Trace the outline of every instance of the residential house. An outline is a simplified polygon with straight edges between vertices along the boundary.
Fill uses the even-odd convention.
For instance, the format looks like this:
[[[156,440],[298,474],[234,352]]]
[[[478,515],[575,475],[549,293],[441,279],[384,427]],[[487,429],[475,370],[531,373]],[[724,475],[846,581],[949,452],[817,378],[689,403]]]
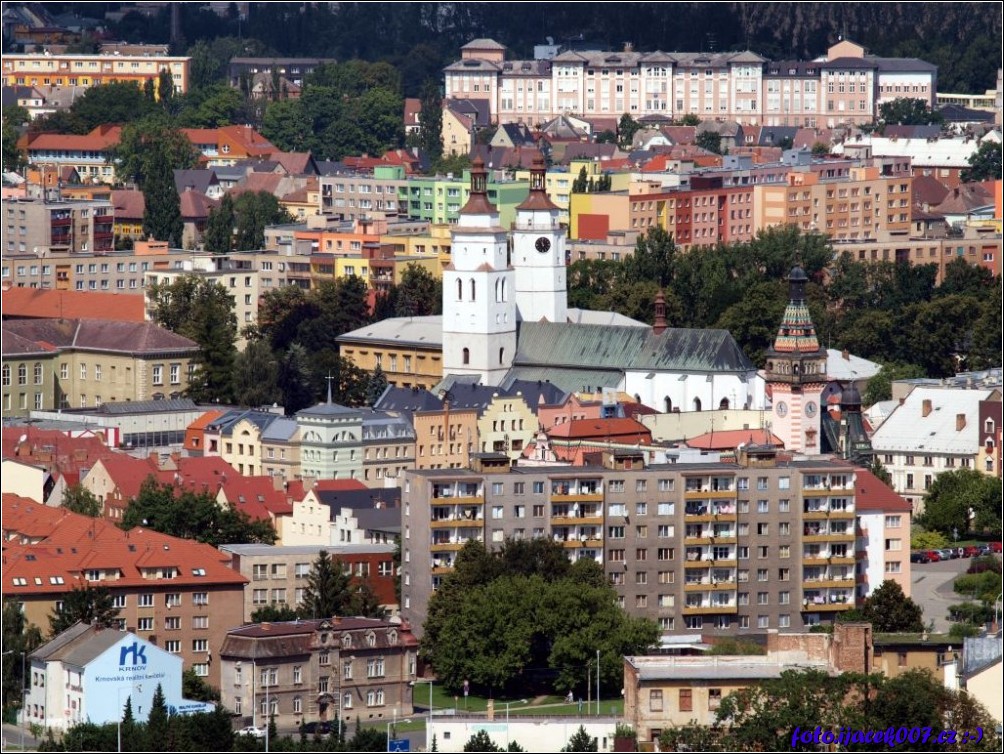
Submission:
[[[4,325],[1,349],[2,356],[3,417],[28,417],[31,410],[47,410],[53,408],[56,394],[54,383],[56,371],[54,364],[57,354],[56,349],[51,345],[26,338],[8,330]]]
[[[858,595],[861,599],[868,597],[887,580],[899,585],[905,595],[909,596],[912,589],[910,547],[912,512],[910,503],[867,470],[859,469],[856,475],[856,504],[858,539]]]
[[[1004,416],[1002,416],[1002,401],[997,395],[994,399],[981,401],[979,405],[980,451],[977,466],[982,472],[1002,478],[1004,472],[1001,448],[1004,428]]]
[[[191,58],[170,56],[163,54],[120,54],[117,50],[115,54],[89,54],[13,53],[3,58],[3,79],[6,86],[75,86],[90,87],[112,82],[135,82],[141,89],[148,80],[157,84],[162,71],[170,72],[176,94],[184,94],[188,90]]]
[[[357,485],[358,479],[340,480],[319,480],[298,499],[292,484],[289,491],[293,502],[292,515],[280,519],[278,533],[282,545],[315,545],[319,547],[350,544],[387,544],[401,532],[400,511],[400,487],[369,488]],[[383,511],[375,516],[363,515],[360,511]]]
[[[999,680],[1002,661],[1002,641],[999,633],[982,637],[973,637],[964,639],[962,661],[959,676],[962,688],[972,697],[985,706],[999,726],[1004,718],[1004,706],[1002,690]]]
[[[121,522],[130,503],[138,496],[143,483],[152,478],[158,482],[160,467],[156,460],[149,458],[135,458],[125,454],[117,455],[98,459],[82,481],[82,487],[95,496],[102,505],[102,516],[113,521]]]
[[[409,418],[397,414],[378,410],[370,409],[364,412],[362,420],[363,470],[362,479],[366,485],[374,487],[399,486],[404,471],[415,467],[416,439],[415,431]]]
[[[374,619],[333,616],[328,618],[291,622],[254,624],[230,630],[220,655],[222,704],[249,724],[263,724],[272,717],[280,728],[297,728],[305,722],[325,721],[347,726],[354,720],[382,725],[411,714],[418,646],[407,624]]]
[[[300,432],[301,476],[317,479],[358,479],[362,477],[363,461],[362,424],[363,412],[357,409],[348,408],[331,402],[329,390],[329,401],[296,412],[296,421]]]
[[[22,603],[27,622],[45,627],[52,611],[58,611],[72,589],[94,584],[107,588],[118,611],[117,624],[182,659],[186,670],[191,669],[208,683],[220,686],[218,655],[231,620],[225,616],[241,615],[245,578],[228,567],[229,557],[208,545],[166,535],[138,527],[125,532],[112,522],[5,498],[3,502],[3,524],[7,541],[5,545],[4,594]],[[30,526],[35,533],[31,542],[20,543],[19,531]]]
[[[299,427],[294,418],[278,417],[262,430],[260,439],[261,453],[261,474],[280,479],[287,484],[291,481],[301,479],[299,431]]]
[[[65,201],[5,200],[1,204],[7,227],[4,249],[6,253],[27,252],[37,257],[35,264],[45,265],[44,254],[50,252],[107,252],[113,250],[113,224],[114,220],[112,204],[109,200],[78,202]]]
[[[914,515],[922,514],[924,494],[941,472],[962,468],[976,468],[980,453],[980,405],[982,401],[1000,401],[1000,391],[995,389],[959,389],[947,387],[915,387],[871,437],[874,453],[891,475],[893,488],[912,505]]]

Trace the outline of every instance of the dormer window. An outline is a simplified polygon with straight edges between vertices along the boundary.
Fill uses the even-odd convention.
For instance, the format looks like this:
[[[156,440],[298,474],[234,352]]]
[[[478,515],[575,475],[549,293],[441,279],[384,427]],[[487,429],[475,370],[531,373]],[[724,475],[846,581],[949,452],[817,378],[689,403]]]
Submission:
[[[375,647],[376,643],[376,637],[375,633],[371,631],[366,634],[366,640],[367,646],[371,647]]]
[[[342,647],[346,649],[351,648],[352,642],[351,635],[345,634],[342,638]]]

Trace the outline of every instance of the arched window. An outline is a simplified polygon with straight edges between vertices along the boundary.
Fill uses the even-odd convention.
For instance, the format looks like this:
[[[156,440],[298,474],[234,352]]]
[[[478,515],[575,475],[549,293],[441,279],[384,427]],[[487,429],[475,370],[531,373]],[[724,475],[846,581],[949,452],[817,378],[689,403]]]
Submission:
[[[504,364],[504,347],[499,348],[499,363],[500,365]]]
[[[34,380],[34,384],[39,385],[43,384],[43,372],[42,363],[36,362],[33,369]]]
[[[664,413],[672,413],[672,401],[669,396],[665,396],[664,401]]]
[[[723,398],[719,404],[719,410],[726,410],[730,408],[730,403],[728,398]]]
[[[507,301],[507,288],[505,279],[501,280],[502,298],[503,302]]]
[[[457,300],[462,301],[463,284],[461,279],[457,278]]]
[[[18,385],[25,385],[27,381],[27,372],[26,365],[22,363],[18,365]]]
[[[469,348],[465,347],[462,351],[462,364],[467,365],[470,363],[470,353]]]
[[[11,371],[10,364],[2,364],[2,382],[3,386],[10,386],[11,382]]]
[[[497,303],[502,301],[502,280],[496,280],[495,287],[495,294]]]
[[[476,298],[476,284],[473,278],[470,281],[470,300],[475,302]]]
[[[695,397],[693,400],[693,410],[698,412],[702,410],[702,405],[700,399]]]

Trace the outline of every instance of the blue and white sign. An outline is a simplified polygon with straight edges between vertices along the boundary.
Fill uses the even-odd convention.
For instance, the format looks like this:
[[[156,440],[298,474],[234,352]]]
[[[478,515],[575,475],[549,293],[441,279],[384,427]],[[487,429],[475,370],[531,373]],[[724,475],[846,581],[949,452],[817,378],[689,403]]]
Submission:
[[[410,739],[390,739],[388,746],[388,752],[410,752]]]

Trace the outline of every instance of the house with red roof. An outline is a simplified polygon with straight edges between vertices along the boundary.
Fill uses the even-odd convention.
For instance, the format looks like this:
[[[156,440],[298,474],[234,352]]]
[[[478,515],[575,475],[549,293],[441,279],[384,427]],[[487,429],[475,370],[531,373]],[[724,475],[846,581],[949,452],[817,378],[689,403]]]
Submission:
[[[3,320],[20,319],[100,319],[139,323],[145,322],[145,309],[143,297],[85,291],[73,291],[20,287],[16,287],[3,291]]]
[[[557,460],[567,462],[577,466],[587,463],[586,455],[607,449],[613,446],[630,446],[652,445],[652,439],[650,430],[634,418],[590,418],[588,419],[575,419],[554,425],[544,433]]]
[[[41,503],[61,506],[64,489],[79,483],[100,460],[117,456],[117,452],[107,446],[100,435],[93,433],[75,437],[58,430],[40,429],[29,426],[9,426],[2,429],[3,473],[1,483],[3,492],[17,493]]]
[[[711,431],[686,440],[685,445],[691,448],[707,451],[733,451],[737,448],[746,445],[783,449],[783,441],[767,429],[744,429],[739,430]]]
[[[116,181],[115,169],[111,154],[121,139],[121,127],[113,125],[99,125],[86,135],[47,133],[26,134],[19,141],[19,148],[27,154],[29,164],[39,168],[74,169],[81,178],[110,184]]]
[[[855,474],[855,496],[854,501],[858,533],[858,567],[862,576],[858,586],[860,597],[867,597],[887,579],[898,583],[906,596],[910,596],[912,586],[910,552],[912,505],[904,498],[869,471],[858,468]]]
[[[165,535],[138,527],[125,531],[109,520],[62,511],[58,514],[42,505],[6,494],[2,501],[4,544],[3,593],[22,603],[26,621],[47,631],[48,617],[75,587],[100,586],[108,590],[118,610],[117,625],[183,658],[185,670],[191,670],[208,683],[218,686],[220,681],[218,658],[225,634],[234,624],[232,617],[242,615],[244,585],[249,581],[229,566],[230,557],[209,545]]]
[[[121,521],[131,500],[138,496],[143,483],[150,478],[157,479],[160,469],[155,460],[148,458],[138,459],[123,453],[119,453],[111,457],[100,459],[83,479],[81,483],[83,487],[97,497],[102,503],[104,517],[114,521]]]

